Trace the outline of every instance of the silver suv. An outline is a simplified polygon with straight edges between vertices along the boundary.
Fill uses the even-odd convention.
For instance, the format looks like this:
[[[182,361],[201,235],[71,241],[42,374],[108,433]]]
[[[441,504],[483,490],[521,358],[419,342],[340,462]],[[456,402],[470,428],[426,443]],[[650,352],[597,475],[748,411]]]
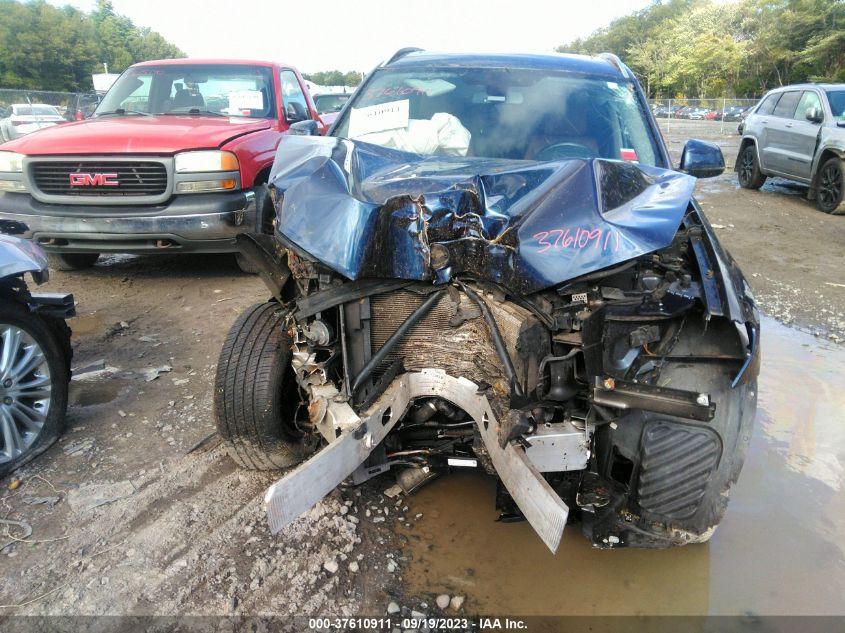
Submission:
[[[809,184],[808,198],[815,201],[822,211],[833,214],[845,214],[843,201],[845,166],[845,84],[806,84],[783,87],[769,92],[754,109],[744,123],[743,135],[735,167],[742,188],[759,189],[768,176],[777,176]]]

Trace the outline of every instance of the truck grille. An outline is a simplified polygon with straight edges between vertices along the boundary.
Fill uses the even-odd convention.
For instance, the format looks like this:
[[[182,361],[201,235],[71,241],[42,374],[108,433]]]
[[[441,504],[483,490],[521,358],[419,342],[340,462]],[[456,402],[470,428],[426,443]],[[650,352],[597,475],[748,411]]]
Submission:
[[[168,175],[165,165],[159,162],[147,161],[124,161],[120,162],[104,161],[31,162],[30,173],[32,182],[43,194],[63,196],[113,196],[117,197],[160,196],[166,192],[168,184]],[[108,181],[118,184],[103,184],[102,174],[109,174]],[[76,186],[71,185],[72,180],[83,183]]]

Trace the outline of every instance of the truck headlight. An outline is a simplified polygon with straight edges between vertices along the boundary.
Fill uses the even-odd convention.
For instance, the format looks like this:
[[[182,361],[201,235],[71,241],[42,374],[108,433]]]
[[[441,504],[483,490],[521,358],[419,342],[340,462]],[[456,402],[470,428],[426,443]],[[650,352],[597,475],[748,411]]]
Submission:
[[[231,190],[235,189],[237,185],[237,179],[230,178],[224,179],[207,180],[193,181],[183,181],[176,184],[176,193],[202,193]]]
[[[200,151],[192,151],[179,153],[175,155],[175,169],[176,173],[195,173],[212,172],[235,171],[239,170],[239,165],[237,157],[231,152],[215,150],[204,150]]]
[[[0,151],[0,172],[13,173],[22,173],[23,169],[22,163],[25,156],[17,153],[6,151]]]

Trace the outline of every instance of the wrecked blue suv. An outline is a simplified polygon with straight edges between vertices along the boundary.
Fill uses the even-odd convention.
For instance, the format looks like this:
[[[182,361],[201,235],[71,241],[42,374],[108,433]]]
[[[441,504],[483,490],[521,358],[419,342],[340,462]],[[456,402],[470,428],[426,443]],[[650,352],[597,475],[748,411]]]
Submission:
[[[695,178],[719,175],[725,166],[718,147],[689,140],[675,169],[633,74],[615,56],[445,55],[405,49],[372,72],[343,109],[327,137],[316,136],[311,122],[298,123],[280,145],[269,186],[276,213],[273,235],[240,236],[241,251],[260,270],[273,298],[246,311],[233,326],[219,360],[216,389],[217,424],[233,458],[245,467],[267,469],[296,466],[266,492],[265,504],[272,530],[281,529],[348,477],[355,484],[389,471],[406,492],[457,468],[479,468],[499,479],[498,507],[510,518],[526,518],[551,550],[557,550],[566,521],[580,520],[587,537],[598,547],[661,547],[707,540],[721,519],[744,458],[754,416],[759,358],[759,321],[753,298],[736,264],[722,248],[692,194]]]

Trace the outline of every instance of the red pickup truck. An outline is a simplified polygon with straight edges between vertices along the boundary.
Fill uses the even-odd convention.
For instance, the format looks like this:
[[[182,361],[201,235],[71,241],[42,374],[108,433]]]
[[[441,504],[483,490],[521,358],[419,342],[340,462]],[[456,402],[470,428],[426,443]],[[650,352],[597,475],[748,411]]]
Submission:
[[[235,238],[240,232],[272,230],[272,207],[265,185],[280,138],[295,124],[311,133],[326,131],[299,72],[291,66],[255,61],[177,59],[145,62],[130,67],[118,78],[90,119],[53,127],[0,146],[0,231],[34,240],[47,251],[56,267],[66,270],[91,267],[101,253],[236,252]],[[248,262],[238,257],[241,267],[251,272]]]

